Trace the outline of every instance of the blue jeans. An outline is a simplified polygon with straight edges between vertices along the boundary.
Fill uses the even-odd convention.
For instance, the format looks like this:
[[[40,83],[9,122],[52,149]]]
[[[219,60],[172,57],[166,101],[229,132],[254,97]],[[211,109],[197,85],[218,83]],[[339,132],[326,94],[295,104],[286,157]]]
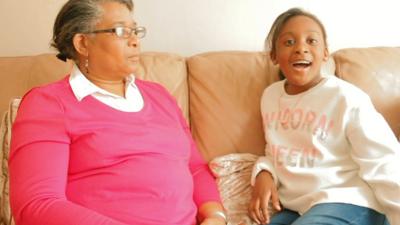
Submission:
[[[384,215],[372,209],[355,205],[342,203],[322,203],[314,206],[301,216],[296,212],[286,209],[273,216],[269,225],[389,225],[389,223]]]

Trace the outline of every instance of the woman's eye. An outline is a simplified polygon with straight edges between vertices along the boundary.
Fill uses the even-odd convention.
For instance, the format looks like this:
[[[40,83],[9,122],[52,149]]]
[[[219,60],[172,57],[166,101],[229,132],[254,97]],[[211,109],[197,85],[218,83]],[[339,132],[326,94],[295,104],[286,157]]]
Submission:
[[[133,30],[133,29],[128,28],[124,28],[123,31],[123,33],[125,37],[129,37],[131,34]]]

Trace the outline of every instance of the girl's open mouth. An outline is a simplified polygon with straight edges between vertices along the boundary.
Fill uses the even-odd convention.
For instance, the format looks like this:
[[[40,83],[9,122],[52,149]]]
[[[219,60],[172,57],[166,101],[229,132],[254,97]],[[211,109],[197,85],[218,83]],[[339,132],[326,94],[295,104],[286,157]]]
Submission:
[[[292,64],[293,66],[293,67],[301,69],[310,67],[312,64],[312,62],[310,61],[304,60],[300,60],[298,61],[297,61]]]

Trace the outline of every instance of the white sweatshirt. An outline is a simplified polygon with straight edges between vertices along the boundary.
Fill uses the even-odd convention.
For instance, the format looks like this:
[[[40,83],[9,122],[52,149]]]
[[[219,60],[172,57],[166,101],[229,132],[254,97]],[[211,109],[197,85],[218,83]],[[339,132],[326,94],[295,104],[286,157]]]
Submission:
[[[353,85],[333,76],[329,76],[308,91],[295,95],[288,95],[284,90],[284,81],[276,82],[265,89],[261,101],[261,110],[267,145],[265,150],[266,156],[260,157],[253,170],[252,179],[254,185],[255,176],[262,170],[267,170],[271,172],[278,187],[280,200],[284,207],[298,212],[302,214],[316,204],[320,203],[337,202],[353,204],[370,208],[387,215],[391,225],[400,225],[400,145],[384,118],[375,109],[368,95]]]

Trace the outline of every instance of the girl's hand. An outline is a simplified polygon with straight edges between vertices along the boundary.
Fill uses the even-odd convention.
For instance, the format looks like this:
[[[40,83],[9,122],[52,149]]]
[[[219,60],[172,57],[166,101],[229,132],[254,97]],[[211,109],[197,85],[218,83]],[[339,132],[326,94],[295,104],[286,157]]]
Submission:
[[[226,225],[226,223],[224,219],[223,218],[213,217],[208,217],[210,218],[205,218],[201,223],[200,225]]]
[[[252,194],[252,198],[249,205],[248,212],[249,210],[249,215],[253,220],[259,224],[268,224],[270,221],[270,216],[268,210],[269,201],[272,201],[272,205],[277,211],[281,210],[279,199],[277,191],[275,184],[271,175],[268,171],[262,171],[257,175],[256,179]]]

